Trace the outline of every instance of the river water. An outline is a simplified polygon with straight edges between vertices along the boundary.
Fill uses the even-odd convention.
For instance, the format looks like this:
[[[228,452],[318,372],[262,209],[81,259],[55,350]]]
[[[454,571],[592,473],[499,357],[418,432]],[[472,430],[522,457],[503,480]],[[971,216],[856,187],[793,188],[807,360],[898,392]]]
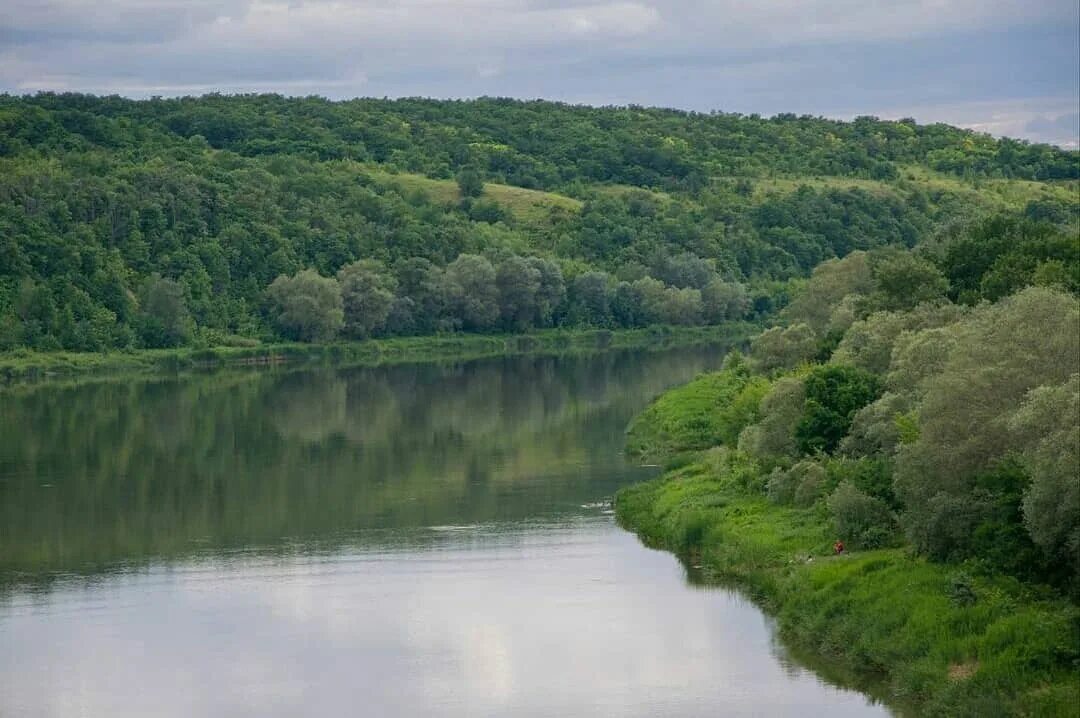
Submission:
[[[721,362],[722,347],[568,357],[530,357],[376,368],[224,372],[178,378],[0,389],[0,716],[855,716],[887,714],[863,695],[830,685],[789,657],[765,615],[734,592],[695,587],[675,557],[645,548],[613,523],[609,500],[618,487],[656,475],[656,468],[632,466],[621,454],[624,425],[657,393]]]

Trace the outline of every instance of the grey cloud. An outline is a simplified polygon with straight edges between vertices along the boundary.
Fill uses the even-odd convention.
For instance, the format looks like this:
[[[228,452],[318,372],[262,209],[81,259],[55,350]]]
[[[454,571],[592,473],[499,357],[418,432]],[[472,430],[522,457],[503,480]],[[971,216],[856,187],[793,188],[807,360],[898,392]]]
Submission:
[[[7,0],[0,12],[0,42],[7,44],[32,45],[43,43],[157,42],[186,35],[196,28],[221,18],[243,13],[250,0],[107,0],[103,2],[73,2],[69,0]]]
[[[8,0],[0,10],[0,90],[25,92],[43,89],[170,95],[211,91],[277,91],[294,94],[471,96],[484,94],[771,113],[787,111],[834,115],[883,113],[902,105],[935,109],[1035,98],[1021,120],[996,121],[991,110],[970,124],[1059,142],[1064,129],[1036,121],[1035,113],[1058,119],[1056,104],[1076,100],[1078,8],[1074,0],[903,0],[884,2],[849,0],[513,0],[104,0],[93,4],[74,0]]]
[[[1055,133],[1059,132],[1070,133],[1075,136],[1080,134],[1080,112],[1073,112],[1059,115],[1055,117],[1037,116],[1025,124],[1024,129],[1029,132],[1036,133]]]

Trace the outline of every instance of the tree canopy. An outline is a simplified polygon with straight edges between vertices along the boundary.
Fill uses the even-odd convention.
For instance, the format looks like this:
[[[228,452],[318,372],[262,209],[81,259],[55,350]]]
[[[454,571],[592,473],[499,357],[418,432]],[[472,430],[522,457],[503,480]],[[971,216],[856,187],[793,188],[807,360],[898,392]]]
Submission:
[[[797,296],[791,311],[816,331],[830,322],[840,328],[863,308],[850,305],[834,318],[832,304],[855,289],[844,282],[876,282],[878,309],[902,309],[943,294],[967,305],[1003,297],[1030,283],[1076,291],[1080,284],[1078,253],[1061,226],[1076,226],[1078,153],[980,135],[955,128],[862,118],[849,122],[785,115],[772,118],[627,107],[598,108],[487,98],[472,101],[394,100],[345,101],[258,95],[145,100],[44,93],[34,96],[0,96],[0,350],[22,347],[90,351],[223,342],[235,335],[257,340],[339,335],[288,330],[268,288],[278,279],[311,270],[342,285],[344,338],[446,331],[514,331],[553,326],[613,327],[712,322],[767,316]],[[868,262],[868,251],[924,247],[917,257],[897,253]],[[821,276],[800,293],[797,285],[821,264]]]

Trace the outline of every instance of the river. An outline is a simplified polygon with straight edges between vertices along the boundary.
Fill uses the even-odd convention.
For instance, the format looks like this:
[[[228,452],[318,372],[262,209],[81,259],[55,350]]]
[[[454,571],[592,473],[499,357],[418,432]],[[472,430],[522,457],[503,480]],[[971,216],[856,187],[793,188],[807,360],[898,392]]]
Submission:
[[[734,591],[694,586],[675,557],[645,548],[613,522],[609,500],[619,487],[655,475],[656,468],[630,465],[621,454],[624,425],[657,393],[721,362],[721,347],[346,369],[232,371],[173,378],[0,389],[0,716],[815,716],[888,715],[861,693],[836,687],[799,665],[777,640],[769,619]]]

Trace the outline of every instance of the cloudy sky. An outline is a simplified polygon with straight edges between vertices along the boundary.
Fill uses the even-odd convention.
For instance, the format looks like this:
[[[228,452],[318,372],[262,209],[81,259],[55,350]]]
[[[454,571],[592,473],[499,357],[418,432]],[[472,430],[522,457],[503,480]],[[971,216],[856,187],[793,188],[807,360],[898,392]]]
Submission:
[[[468,97],[486,95],[557,99],[593,104],[639,104],[766,114],[793,112],[846,118],[862,114],[946,122],[990,132],[1077,147],[1080,130],[1080,11],[1077,0],[4,0],[0,5],[0,91],[23,93],[45,90],[114,93],[133,96],[269,91],[299,95]]]

